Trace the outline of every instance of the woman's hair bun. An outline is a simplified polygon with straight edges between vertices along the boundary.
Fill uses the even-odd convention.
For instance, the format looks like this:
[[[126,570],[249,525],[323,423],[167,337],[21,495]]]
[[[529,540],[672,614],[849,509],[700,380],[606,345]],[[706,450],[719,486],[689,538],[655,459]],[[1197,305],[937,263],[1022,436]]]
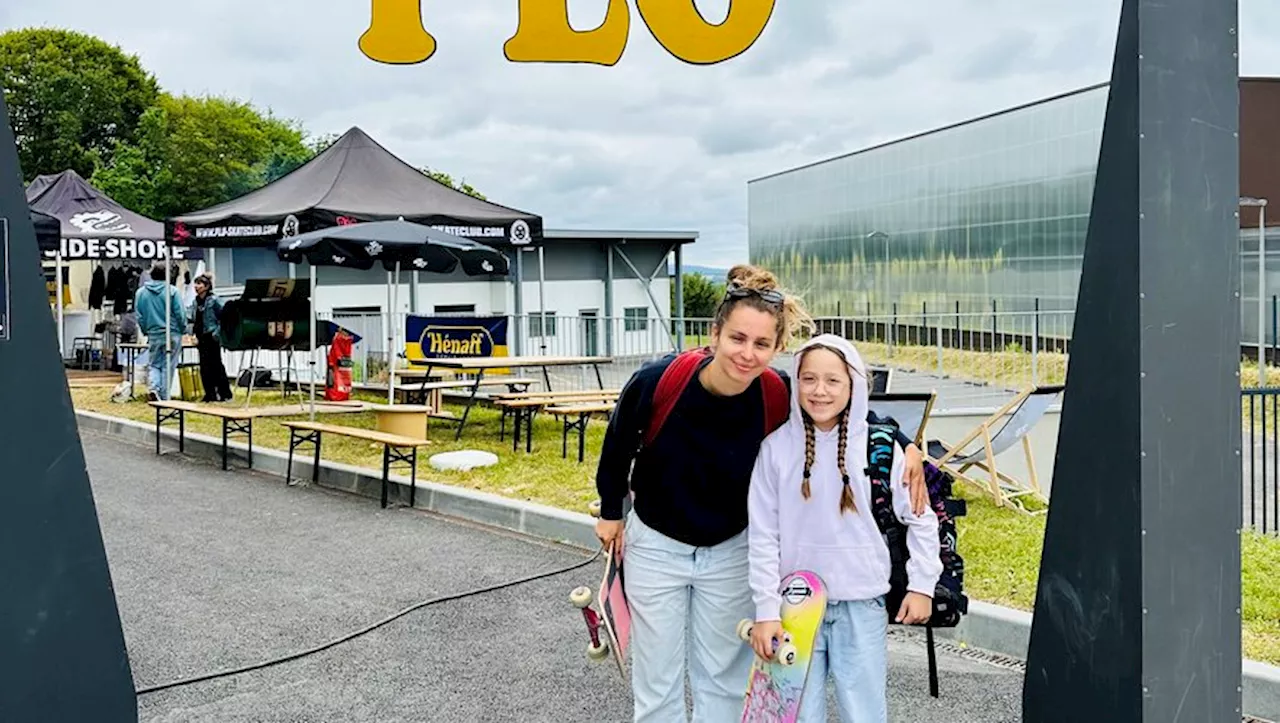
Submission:
[[[779,283],[775,275],[771,272],[761,267],[749,264],[737,264],[728,271],[727,280],[729,284],[745,288],[760,290],[771,290],[778,289]]]

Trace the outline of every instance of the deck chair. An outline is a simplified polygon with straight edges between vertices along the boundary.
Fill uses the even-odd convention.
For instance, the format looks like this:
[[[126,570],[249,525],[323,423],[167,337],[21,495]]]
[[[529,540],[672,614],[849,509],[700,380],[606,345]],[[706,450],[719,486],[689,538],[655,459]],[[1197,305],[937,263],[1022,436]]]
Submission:
[[[1031,513],[1021,499],[1029,497],[1038,501],[1041,513],[1048,502],[1039,485],[1028,434],[1064,390],[1064,385],[1029,387],[982,422],[956,445],[949,445],[939,440],[929,440],[927,453],[929,460],[936,466],[979,489],[986,487],[998,506],[1009,505],[1021,511]],[[1025,484],[997,470],[995,459],[1018,442],[1023,445],[1029,477],[1029,484]],[[989,482],[983,483],[965,471],[975,467],[989,474]],[[976,439],[981,439],[982,445],[979,449],[966,455],[963,450]],[[1007,414],[1007,419],[997,428]]]
[[[883,368],[869,367],[870,377],[869,393],[873,395],[879,393],[888,393],[890,390],[893,370],[890,368]]]
[[[869,398],[869,409],[881,418],[891,418],[905,435],[913,440],[918,448],[923,449],[924,432],[936,397],[935,392],[919,393],[872,393]]]

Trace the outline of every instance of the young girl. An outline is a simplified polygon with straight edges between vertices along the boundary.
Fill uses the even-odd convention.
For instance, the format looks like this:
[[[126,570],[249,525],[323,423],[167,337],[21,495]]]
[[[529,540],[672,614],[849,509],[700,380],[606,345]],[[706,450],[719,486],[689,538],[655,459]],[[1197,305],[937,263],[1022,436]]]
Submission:
[[[886,721],[887,623],[885,600],[891,569],[888,549],[872,515],[870,483],[866,475],[868,387],[864,363],[848,340],[824,333],[798,349],[794,361],[791,419],[765,440],[755,464],[749,490],[749,551],[750,581],[756,612],[751,644],[760,657],[771,660],[775,642],[781,642],[779,585],[783,577],[799,569],[817,572],[827,587],[828,605],[815,645],[799,721],[826,721],[826,679],[834,678],[840,718],[844,723],[882,723]],[[932,611],[932,595],[942,571],[936,515],[927,505],[919,516],[913,512],[907,494],[892,494],[893,510],[908,529],[908,593],[894,619],[907,625],[927,621]],[[896,445],[891,478],[897,493],[904,468],[903,450]]]

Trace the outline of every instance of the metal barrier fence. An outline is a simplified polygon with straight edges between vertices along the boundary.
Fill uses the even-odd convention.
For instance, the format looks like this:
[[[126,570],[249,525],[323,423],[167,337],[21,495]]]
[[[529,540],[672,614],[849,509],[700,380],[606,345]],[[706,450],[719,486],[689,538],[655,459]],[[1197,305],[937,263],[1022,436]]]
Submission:
[[[837,333],[855,342],[869,364],[896,369],[893,388],[898,391],[938,391],[936,410],[998,407],[1014,392],[1032,384],[1054,384],[1064,382],[1073,312],[1056,311],[1035,312],[886,314],[863,316],[823,317],[816,320],[818,332]],[[664,321],[655,317],[620,317],[548,315],[545,320],[537,313],[508,316],[507,354],[566,356],[610,356],[613,362],[601,368],[605,384],[619,388],[642,363],[676,350],[708,345],[711,340],[711,318],[678,318]],[[353,378],[357,383],[385,383],[387,363],[387,314],[356,314],[322,315],[363,337],[355,346]],[[584,375],[573,369],[560,371],[553,383],[564,389],[595,385],[594,374]],[[790,354],[780,354],[774,365],[787,370],[791,363]],[[394,314],[397,334],[404,335],[405,314]]]
[[[1277,413],[1280,409],[1280,387],[1242,389],[1242,413],[1244,424],[1243,452],[1241,466],[1243,501],[1243,525],[1263,533],[1280,534],[1280,478],[1277,474],[1280,458],[1280,435],[1277,429]]]

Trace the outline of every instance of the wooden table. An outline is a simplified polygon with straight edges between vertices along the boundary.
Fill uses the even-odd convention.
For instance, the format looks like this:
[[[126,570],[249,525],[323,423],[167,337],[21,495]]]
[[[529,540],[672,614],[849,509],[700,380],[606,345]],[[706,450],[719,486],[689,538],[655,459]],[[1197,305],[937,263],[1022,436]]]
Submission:
[[[546,391],[552,391],[549,374],[549,367],[590,365],[594,368],[600,390],[604,388],[599,365],[613,363],[613,357],[597,356],[489,356],[487,357],[431,358],[423,361],[411,360],[416,368],[424,368],[428,377],[432,369],[448,369],[460,373],[475,373],[476,377],[463,414],[458,424],[455,440],[460,439],[465,422],[474,403],[478,389],[483,382],[485,373],[494,369],[513,369],[542,368]]]

